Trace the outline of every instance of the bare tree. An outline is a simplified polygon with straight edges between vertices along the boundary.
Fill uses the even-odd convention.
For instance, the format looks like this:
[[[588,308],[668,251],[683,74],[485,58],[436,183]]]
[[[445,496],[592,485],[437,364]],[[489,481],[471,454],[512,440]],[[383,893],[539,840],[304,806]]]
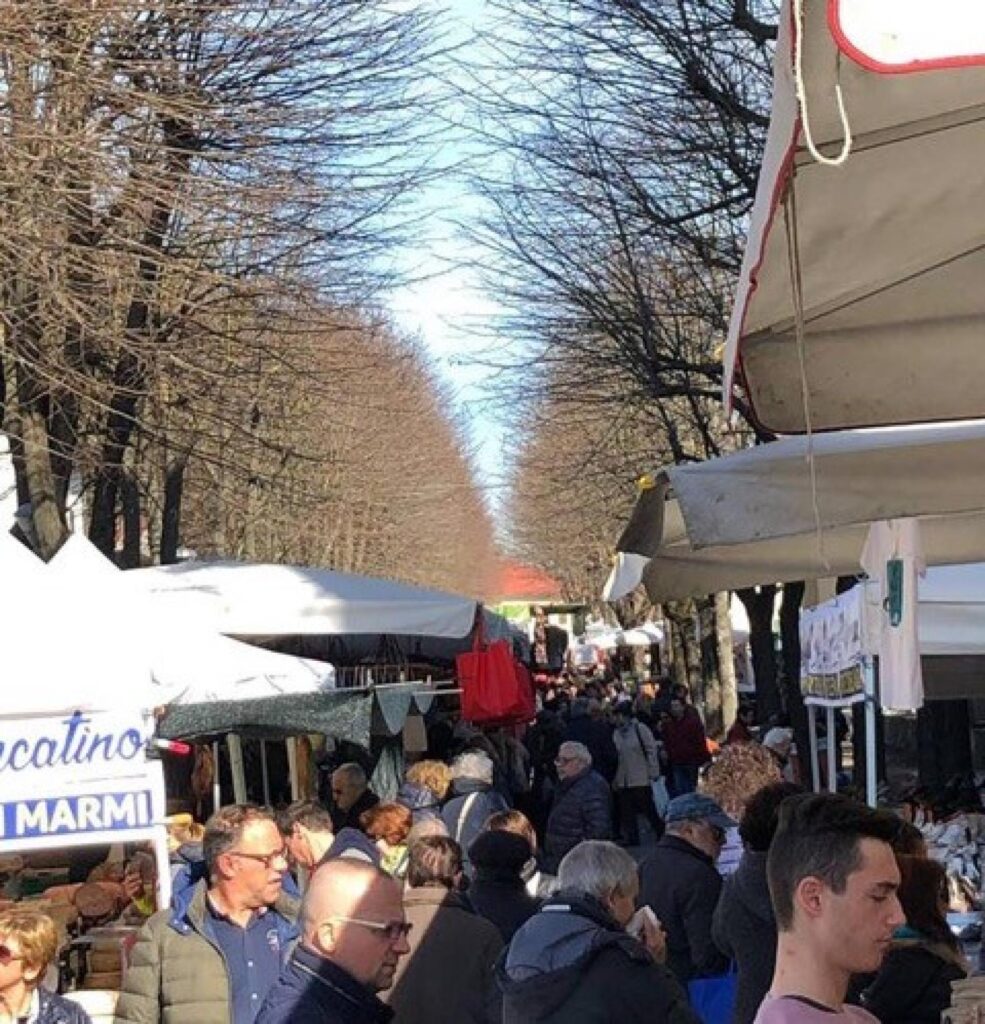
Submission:
[[[419,346],[387,326],[364,319],[343,318],[326,309],[320,333],[295,348],[291,367],[269,364],[263,375],[264,389],[249,396],[250,431],[228,432],[220,441],[211,431],[188,480],[186,542],[202,554],[321,565],[345,571],[389,577],[482,597],[488,590],[496,562],[492,520],[478,486],[465,427],[454,414],[454,402]],[[297,388],[298,370],[303,370],[308,385]]]
[[[433,18],[410,5],[368,5],[357,0],[269,2],[164,0],[154,5],[55,0],[11,6],[0,24],[0,286],[3,290],[2,426],[11,437],[21,500],[30,503],[39,549],[49,556],[64,536],[64,497],[73,468],[85,474],[91,510],[90,537],[107,552],[114,547],[120,495],[138,433],[144,439],[184,415],[208,384],[251,375],[280,344],[256,324],[290,305],[295,334],[312,331],[311,294],[342,307],[367,303],[387,273],[386,257],[400,231],[402,206],[424,175],[418,142],[426,129],[421,110],[437,101],[428,73],[436,51]],[[174,514],[181,473],[198,449],[181,441],[170,452],[162,479]],[[223,428],[249,432],[249,420],[236,415]],[[165,548],[173,549],[175,524],[171,516]]]
[[[760,4],[761,12],[729,0],[689,0],[660,4],[631,0],[551,0],[503,5],[496,36],[487,43],[500,55],[500,67],[481,76],[474,98],[478,127],[504,157],[475,182],[490,211],[476,235],[483,245],[487,279],[508,311],[497,327],[522,343],[524,364],[550,365],[571,355],[613,380],[611,403],[645,402],[664,414],[664,432],[677,460],[707,457],[721,452],[721,345],[767,126],[772,30],[764,20],[774,13],[772,3]],[[683,416],[698,447],[678,444],[673,434]],[[680,399],[687,405],[669,410],[668,403]]]

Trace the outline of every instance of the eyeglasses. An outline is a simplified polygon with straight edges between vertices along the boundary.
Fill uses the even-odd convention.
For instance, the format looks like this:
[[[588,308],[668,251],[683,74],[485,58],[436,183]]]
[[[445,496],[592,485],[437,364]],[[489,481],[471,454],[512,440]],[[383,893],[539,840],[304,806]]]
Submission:
[[[22,956],[15,955],[8,945],[0,943],[0,966],[6,966],[15,961],[21,961],[25,958]]]
[[[555,764],[564,764],[574,762],[578,760],[578,757],[573,757],[559,756],[555,758]]]
[[[412,923],[403,921],[377,922],[357,918],[341,916],[335,916],[329,920],[355,924],[384,934],[389,941],[394,942],[406,937],[412,929]]]
[[[278,850],[272,852],[268,854],[256,854],[240,851],[229,851],[231,855],[245,858],[253,860],[263,864],[267,869],[271,869],[276,862],[280,862],[286,865],[288,861],[287,848],[283,847]]]

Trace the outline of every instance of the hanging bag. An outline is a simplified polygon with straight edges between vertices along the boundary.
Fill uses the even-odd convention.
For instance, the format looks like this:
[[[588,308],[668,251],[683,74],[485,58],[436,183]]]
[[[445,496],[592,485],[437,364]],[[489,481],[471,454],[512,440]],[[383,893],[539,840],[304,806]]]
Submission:
[[[481,618],[476,625],[472,651],[456,656],[456,674],[462,690],[462,715],[465,720],[474,723],[502,725],[520,721],[528,721],[534,716],[535,708],[532,683],[529,671],[514,658],[511,645],[505,639],[486,643]]]

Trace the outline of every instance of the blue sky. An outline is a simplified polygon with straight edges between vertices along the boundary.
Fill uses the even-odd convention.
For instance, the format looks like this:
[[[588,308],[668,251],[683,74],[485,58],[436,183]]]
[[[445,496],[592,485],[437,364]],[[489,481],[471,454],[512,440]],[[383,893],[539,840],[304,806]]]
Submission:
[[[401,261],[413,276],[412,282],[395,292],[388,307],[400,326],[423,339],[438,369],[451,386],[459,409],[466,420],[477,449],[478,482],[493,509],[505,485],[504,450],[507,430],[488,405],[488,385],[493,371],[479,363],[492,344],[485,330],[498,310],[494,298],[483,289],[476,270],[468,266],[469,250],[458,225],[477,215],[478,205],[460,176],[452,175],[428,189],[418,200],[425,215],[414,240]],[[442,23],[450,34],[465,39],[482,26],[485,10],[484,0],[447,0],[442,6],[449,11],[450,20]],[[455,162],[467,151],[467,142],[450,134],[439,160]]]

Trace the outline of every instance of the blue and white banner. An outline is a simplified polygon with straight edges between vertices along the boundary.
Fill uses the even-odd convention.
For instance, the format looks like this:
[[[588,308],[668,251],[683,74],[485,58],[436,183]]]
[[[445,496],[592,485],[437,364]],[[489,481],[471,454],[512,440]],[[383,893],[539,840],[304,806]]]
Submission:
[[[128,831],[150,827],[154,822],[154,799],[150,788],[121,792],[94,793],[36,799],[23,799],[0,803],[0,841],[96,832]]]
[[[58,786],[48,781],[59,779],[75,781],[88,778],[105,778],[135,774],[146,761],[145,747],[153,732],[153,721],[139,714],[93,713],[77,711],[59,716],[31,718],[0,719],[0,796],[14,788],[20,794],[27,783],[36,792],[58,792]]]

